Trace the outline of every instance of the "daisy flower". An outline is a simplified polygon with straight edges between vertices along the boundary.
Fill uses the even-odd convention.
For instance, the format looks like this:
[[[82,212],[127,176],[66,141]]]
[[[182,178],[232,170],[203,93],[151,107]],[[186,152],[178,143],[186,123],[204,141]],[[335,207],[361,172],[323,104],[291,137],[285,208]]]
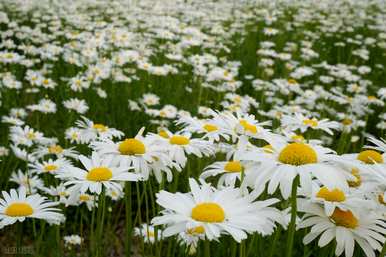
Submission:
[[[68,190],[64,185],[64,183],[60,183],[58,186],[54,187],[53,186],[47,187],[43,187],[42,190],[48,194],[55,197],[59,197],[58,201],[65,204],[67,201],[67,197],[70,195]]]
[[[186,231],[179,233],[178,238],[179,243],[182,244],[186,245],[189,249],[189,254],[192,255],[196,253],[198,245],[199,240],[205,240],[205,230],[203,226],[196,226],[198,227],[191,228],[186,230]]]
[[[256,120],[254,115],[242,114],[238,112],[236,116],[231,112],[224,112],[219,114],[219,119],[213,120],[213,124],[223,128],[227,131],[230,131],[231,135],[234,141],[239,135],[245,135],[249,137],[260,139],[270,139],[274,136],[269,130],[264,128],[264,126],[268,126],[272,123],[268,121],[266,122],[259,122]]]
[[[379,216],[371,212],[361,212],[357,217],[349,210],[343,210],[336,207],[331,216],[327,216],[322,207],[315,203],[311,203],[307,201],[299,201],[298,210],[305,213],[304,217],[298,226],[298,228],[306,228],[311,227],[310,231],[303,239],[304,245],[309,243],[319,236],[318,246],[323,247],[330,243],[335,238],[336,244],[335,255],[339,256],[344,252],[346,257],[352,257],[354,252],[355,244],[356,242],[362,249],[367,257],[375,257],[374,251],[376,250],[380,251],[385,240],[386,228],[385,230],[386,224]]]
[[[59,213],[60,209],[52,208],[60,203],[48,201],[45,197],[43,197],[37,194],[26,196],[26,191],[24,186],[17,191],[15,189],[11,189],[9,193],[5,191],[2,191],[3,198],[0,201],[0,227],[13,224],[18,221],[23,222],[27,218],[32,218],[43,219],[49,221],[56,221],[60,222],[64,218],[63,214]]]
[[[225,186],[235,186],[236,181],[241,181],[242,173],[249,173],[251,170],[256,169],[256,165],[253,165],[253,163],[249,163],[236,160],[231,160],[229,161],[224,161],[216,162],[206,167],[203,172],[200,176],[200,178],[205,180],[207,178],[213,176],[221,175],[218,182],[218,186],[224,185]]]
[[[168,166],[168,161],[170,159],[162,148],[154,143],[154,140],[147,136],[145,137],[143,136],[144,128],[142,128],[134,138],[127,138],[124,140],[116,143],[110,140],[107,140],[99,142],[93,142],[90,147],[94,148],[101,156],[107,155],[111,155],[116,157],[120,161],[123,166],[129,166],[134,168],[135,172],[140,173],[146,181],[149,176],[151,171],[152,165],[156,161],[162,162],[164,165]]]
[[[157,193],[157,203],[164,208],[163,215],[153,218],[152,224],[157,225],[166,225],[167,227],[163,232],[163,236],[167,237],[181,233],[189,229],[194,229],[201,226],[200,230],[204,230],[205,236],[210,240],[217,239],[222,234],[229,234],[238,242],[247,238],[247,233],[259,232],[264,235],[271,234],[275,226],[275,221],[281,220],[281,213],[276,209],[270,206],[278,201],[274,199],[258,202],[253,202],[252,197],[246,196],[242,196],[240,190],[236,188],[230,187],[218,190],[203,182],[201,186],[193,179],[189,179],[191,192],[185,194],[181,193],[171,193],[164,191]]]
[[[84,240],[83,238],[78,235],[70,235],[68,236],[64,236],[63,238],[65,247],[68,249],[70,249],[74,246],[81,245]]]
[[[23,187],[25,187],[27,192],[27,194],[32,194],[37,192],[37,190],[42,189],[44,186],[43,180],[42,180],[37,176],[32,175],[27,173],[28,172],[24,173],[20,170],[16,172],[12,173],[10,180],[11,181],[16,183],[19,185],[19,189]]]
[[[342,156],[342,160],[344,160],[347,164],[360,169],[361,170],[365,170],[372,166],[373,165],[380,165],[385,166],[384,161],[386,157],[386,153],[382,154],[379,152],[375,150],[370,149],[366,149],[358,153],[343,154]]]
[[[200,158],[204,156],[209,156],[214,154],[214,149],[210,142],[200,139],[195,138],[191,138],[190,134],[186,134],[178,133],[173,134],[166,130],[167,137],[163,137],[152,133],[151,137],[154,141],[154,143],[159,145],[159,147],[166,150],[171,158],[175,161],[182,167],[186,166],[187,159],[187,155],[193,154]]]
[[[287,115],[283,115],[281,121],[282,126],[289,129],[293,130],[293,131],[298,129],[303,133],[307,131],[309,129],[319,129],[324,131],[331,135],[333,135],[333,133],[332,129],[339,129],[340,127],[339,123],[334,121],[330,121],[326,119],[319,120],[314,117],[315,118],[308,118],[302,114],[300,113],[295,113],[294,116]]]
[[[48,145],[40,145],[35,149],[32,151],[31,155],[38,159],[39,159],[47,155],[53,155],[57,157],[58,158],[68,157],[76,159],[79,154],[73,147],[65,149],[61,146],[57,144],[52,144]]]
[[[57,175],[59,177],[66,180],[65,186],[71,186],[68,191],[84,193],[88,190],[93,193],[101,194],[102,186],[106,187],[108,189],[114,189],[121,190],[121,185],[117,182],[122,181],[137,181],[142,178],[140,175],[128,172],[129,167],[117,166],[114,162],[113,156],[104,156],[102,159],[97,152],[93,152],[90,159],[82,155],[78,158],[86,170],[75,167],[69,168],[68,171]]]
[[[224,138],[225,140],[229,140],[229,136],[231,133],[222,120],[218,118],[213,118],[214,122],[210,119],[206,120],[202,120],[188,116],[184,116],[179,118],[179,119],[176,123],[177,125],[181,125],[184,127],[182,131],[184,132],[193,133],[203,134],[203,139],[207,138],[211,141],[217,142]],[[222,126],[214,125],[222,123],[224,124]]]
[[[37,142],[41,142],[45,139],[42,133],[38,131],[36,131],[28,126],[23,127],[15,126],[10,129],[10,137],[11,141],[18,145],[32,146],[33,144]]]
[[[87,207],[90,212],[93,208],[98,206],[98,202],[97,204],[98,199],[99,198],[94,195],[93,195],[86,193],[82,193],[74,191],[72,191],[66,201],[65,205],[68,206],[79,206],[83,204],[86,204]]]
[[[89,108],[85,100],[81,99],[73,98],[70,99],[65,101],[63,101],[63,104],[67,109],[72,110],[80,114],[83,114],[87,112]]]
[[[145,243],[149,243],[153,244],[155,242],[156,232],[154,226],[152,226],[147,224],[143,224],[139,227],[135,227],[134,230],[134,235],[138,236],[143,237]],[[157,240],[163,239],[162,238],[162,231],[159,229],[158,228],[157,235]]]
[[[350,210],[355,216],[358,212],[358,209],[364,206],[370,206],[371,202],[369,200],[361,199],[362,195],[356,194],[349,191],[351,190],[344,191],[338,188],[329,189],[326,187],[321,187],[314,183],[313,188],[313,192],[310,198],[311,202],[318,203],[324,207],[325,212],[327,216],[331,216],[337,207],[341,210],[345,211]]]
[[[64,172],[68,169],[72,167],[72,166],[71,162],[65,159],[59,159],[55,160],[49,159],[49,160],[41,162],[37,162],[30,164],[29,163],[30,172],[39,174],[46,173],[50,173],[52,174]]]
[[[81,133],[81,138],[86,142],[90,142],[98,139],[101,140],[111,139],[116,138],[120,138],[124,135],[123,132],[113,128],[110,128],[104,124],[96,123],[82,116],[82,119],[77,121],[76,124],[79,128]]]
[[[353,179],[353,175],[340,167],[331,163],[341,160],[338,156],[334,155],[332,150],[318,145],[314,145],[303,143],[291,143],[281,142],[281,143],[270,144],[259,153],[253,152],[247,153],[240,157],[241,160],[248,160],[260,163],[259,167],[254,174],[247,172],[245,179],[246,183],[252,183],[258,192],[262,192],[265,188],[266,183],[268,183],[268,193],[273,194],[279,186],[282,195],[285,200],[290,196],[293,181],[298,174],[300,178],[300,184],[305,192],[312,193],[312,179],[315,177],[325,186],[330,189],[339,188],[346,190],[348,189],[348,180]],[[269,145],[269,151],[266,149]],[[255,180],[252,182],[251,179]]]

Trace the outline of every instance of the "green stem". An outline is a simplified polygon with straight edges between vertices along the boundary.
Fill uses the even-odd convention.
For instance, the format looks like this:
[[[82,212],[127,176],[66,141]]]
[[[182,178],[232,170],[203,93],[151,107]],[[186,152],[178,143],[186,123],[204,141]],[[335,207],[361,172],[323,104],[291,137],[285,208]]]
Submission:
[[[240,249],[239,256],[241,257],[245,257],[245,241],[241,241],[239,251]]]
[[[291,220],[289,225],[286,252],[286,257],[291,257],[292,255],[293,246],[295,230],[296,226],[296,222],[297,204],[297,188],[299,184],[299,176],[297,176],[294,180],[292,185],[291,200]]]
[[[210,242],[209,240],[205,240],[204,243],[204,256],[206,257],[210,257]]]
[[[132,210],[131,191],[131,184],[130,182],[126,182],[125,191],[125,200],[126,220],[126,233],[125,248],[125,252],[127,257],[131,256],[131,249],[132,229]]]
[[[276,243],[281,233],[281,227],[279,226],[275,232],[273,241],[272,241],[270,250],[269,257],[272,257],[274,252]]]
[[[90,232],[90,236],[89,240],[90,244],[90,249],[91,255],[93,255],[95,250],[94,247],[94,241],[95,243],[94,236],[94,232],[95,218],[96,200],[96,194],[94,194],[94,200],[93,198],[94,203],[92,213],[91,221]]]

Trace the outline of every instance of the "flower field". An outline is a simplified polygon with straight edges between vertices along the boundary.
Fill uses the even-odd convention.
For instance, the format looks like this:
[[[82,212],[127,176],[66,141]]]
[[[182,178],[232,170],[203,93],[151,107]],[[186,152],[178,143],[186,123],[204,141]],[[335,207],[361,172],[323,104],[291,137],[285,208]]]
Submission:
[[[209,257],[386,257],[386,1],[382,0],[208,0],[0,0],[0,256],[75,257],[145,256],[154,257],[186,256]]]

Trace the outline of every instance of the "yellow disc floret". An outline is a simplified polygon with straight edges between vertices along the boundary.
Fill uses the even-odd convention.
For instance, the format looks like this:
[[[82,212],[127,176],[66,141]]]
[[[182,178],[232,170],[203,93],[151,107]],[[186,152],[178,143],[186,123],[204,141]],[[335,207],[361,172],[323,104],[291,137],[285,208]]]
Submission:
[[[382,155],[378,152],[374,150],[366,150],[359,153],[357,159],[367,164],[382,163],[384,162]]]
[[[112,177],[112,172],[109,168],[105,167],[98,167],[91,169],[88,173],[86,178],[90,181],[100,182],[101,181],[107,181],[111,179]]]
[[[207,123],[209,124],[205,124],[203,127],[205,131],[206,130],[208,132],[213,132],[218,130],[218,127],[215,125],[211,124]]]
[[[317,127],[318,125],[318,121],[315,119],[304,119],[303,122],[303,124],[311,127]]]
[[[191,216],[194,220],[202,222],[207,222],[212,223],[223,222],[225,218],[225,213],[222,207],[216,203],[200,203],[195,206],[192,210]]]
[[[326,187],[322,187],[318,192],[316,196],[320,198],[322,198],[327,201],[334,202],[341,202],[345,201],[346,198],[344,192],[337,188],[330,190]]]
[[[93,124],[93,125],[92,127],[100,132],[106,132],[108,129],[109,128],[102,124]]]
[[[129,138],[131,139],[126,139],[120,143],[118,149],[121,154],[126,155],[141,155],[145,153],[146,152],[146,148],[144,144],[139,140],[134,138]]]
[[[57,170],[58,168],[58,166],[57,165],[49,164],[44,167],[44,171],[48,172],[52,172]]]
[[[359,187],[362,183],[361,177],[359,173],[359,170],[357,168],[353,168],[351,172],[351,174],[356,178],[353,180],[348,181],[349,186],[352,187]]]
[[[15,202],[11,204],[6,208],[5,213],[7,216],[16,217],[20,217],[32,215],[34,211],[30,204],[22,202]]]
[[[205,230],[203,226],[198,226],[193,228],[187,229],[186,233],[190,234],[191,235],[198,234],[202,234],[206,231]]]
[[[243,120],[240,120],[239,124],[242,126],[245,131],[250,133],[255,134],[257,133],[257,127],[254,125],[245,120],[241,119]]]
[[[381,204],[386,205],[386,202],[384,198],[383,194],[378,194],[378,202]]]
[[[158,133],[158,135],[162,137],[168,139],[166,138],[170,138],[169,137],[168,133],[164,130],[160,130]]]
[[[342,120],[341,123],[346,126],[348,126],[352,124],[353,122],[353,120],[348,118],[346,118]]]
[[[188,145],[190,141],[189,138],[188,138],[184,136],[179,135],[176,135],[172,136],[169,140],[170,144],[177,145]]]
[[[314,149],[310,146],[306,144],[300,143],[291,143],[286,146],[280,153],[278,159],[281,163],[297,166],[314,163],[318,162],[317,161],[317,154]]]
[[[358,219],[354,216],[352,212],[348,210],[346,211],[342,210],[336,207],[333,213],[330,217],[335,223],[338,226],[342,226],[348,228],[354,229],[355,228],[358,226]]]
[[[224,169],[226,172],[233,173],[237,173],[242,171],[243,170],[243,166],[241,165],[240,161],[230,161],[225,164]]]
[[[85,202],[91,200],[90,196],[86,194],[82,194],[79,196],[79,200],[82,202]]]
[[[59,154],[63,152],[63,148],[61,146],[57,145],[53,145],[49,147],[48,148],[48,152],[51,154]]]

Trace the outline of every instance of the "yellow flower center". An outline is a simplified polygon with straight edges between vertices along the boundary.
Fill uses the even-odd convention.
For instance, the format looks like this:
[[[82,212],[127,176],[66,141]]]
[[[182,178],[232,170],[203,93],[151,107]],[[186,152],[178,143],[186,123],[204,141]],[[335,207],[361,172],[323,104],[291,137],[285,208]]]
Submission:
[[[58,195],[61,196],[67,196],[67,193],[62,191],[63,192],[59,192]]]
[[[218,127],[216,125],[210,124],[206,124],[202,127],[208,132],[210,132],[217,131],[218,129]]]
[[[158,135],[162,137],[168,139],[166,138],[170,138],[169,137],[168,133],[164,130],[160,130],[158,133]]]
[[[368,100],[377,100],[377,97],[375,96],[368,96]]]
[[[191,235],[198,234],[203,234],[205,232],[205,228],[202,226],[198,226],[193,228],[187,229],[186,233]]]
[[[189,138],[188,138],[184,136],[179,135],[176,135],[172,136],[169,140],[170,144],[179,145],[188,145],[190,141]]]
[[[109,168],[103,167],[96,167],[98,168],[94,168],[89,171],[88,172],[87,176],[87,180],[92,181],[98,182],[103,181],[107,181],[111,179],[112,177],[112,172]]]
[[[383,194],[379,194],[378,197],[379,204],[380,203],[384,205],[386,205],[385,198],[384,200]]]
[[[360,186],[362,181],[361,178],[360,173],[359,175],[359,170],[357,168],[353,168],[351,172],[351,173],[355,178],[354,180],[350,181],[348,181],[349,186],[352,187],[358,187]]]
[[[306,144],[300,143],[291,143],[286,146],[280,153],[278,159],[281,163],[297,166],[314,163],[318,162],[317,161],[317,154],[313,148]]]
[[[334,202],[343,202],[346,198],[344,192],[337,188],[330,190],[326,187],[322,187],[318,192],[316,196],[324,199],[327,201]]]
[[[83,194],[79,196],[79,200],[82,201],[89,201],[90,200],[90,196],[85,194]]]
[[[108,129],[109,128],[102,124],[93,124],[93,128],[99,131],[100,132],[106,132]]]
[[[315,119],[305,119],[304,121],[303,119],[303,124],[311,127],[316,127],[318,125],[318,121]]]
[[[220,222],[224,221],[225,217],[225,215],[224,211],[222,207],[216,203],[200,203],[202,204],[197,204],[192,210],[191,216],[194,220],[203,222],[207,222],[211,223]]]
[[[299,83],[294,79],[288,79],[287,82],[289,85],[295,85]]]
[[[61,146],[57,145],[53,145],[49,147],[48,148],[48,152],[52,154],[59,154],[63,152],[63,148]]]
[[[59,168],[58,167],[57,165],[49,164],[45,166],[44,169],[46,172],[50,172],[55,171]]]
[[[239,124],[241,125],[246,132],[251,132],[249,133],[256,134],[257,132],[257,127],[254,125],[245,120],[240,120]]]
[[[30,204],[22,202],[16,202],[11,204],[6,208],[5,213],[7,216],[16,217],[20,217],[32,215],[34,211]]]
[[[240,161],[229,161],[229,163],[228,161],[224,167],[224,169],[226,172],[233,173],[237,173],[242,171],[243,170],[243,166],[241,165]]]
[[[338,226],[342,226],[347,228],[351,228],[353,229],[357,227],[358,225],[358,219],[354,216],[352,212],[348,210],[346,211],[344,211],[336,207],[333,213],[330,217],[335,223]]]
[[[354,121],[348,118],[346,118],[342,120],[341,123],[346,126],[351,125],[353,122]]]
[[[159,117],[166,117],[167,115],[165,111],[160,111],[159,115],[161,116]]]
[[[34,132],[28,132],[27,137],[28,139],[32,140],[36,139],[36,136]]]
[[[145,153],[146,151],[145,145],[139,140],[132,138],[130,139],[126,139],[120,143],[118,149],[121,154],[126,155],[141,155]]]
[[[384,162],[382,155],[378,152],[373,150],[367,150],[360,152],[357,158],[359,160],[367,164],[382,163]]]

